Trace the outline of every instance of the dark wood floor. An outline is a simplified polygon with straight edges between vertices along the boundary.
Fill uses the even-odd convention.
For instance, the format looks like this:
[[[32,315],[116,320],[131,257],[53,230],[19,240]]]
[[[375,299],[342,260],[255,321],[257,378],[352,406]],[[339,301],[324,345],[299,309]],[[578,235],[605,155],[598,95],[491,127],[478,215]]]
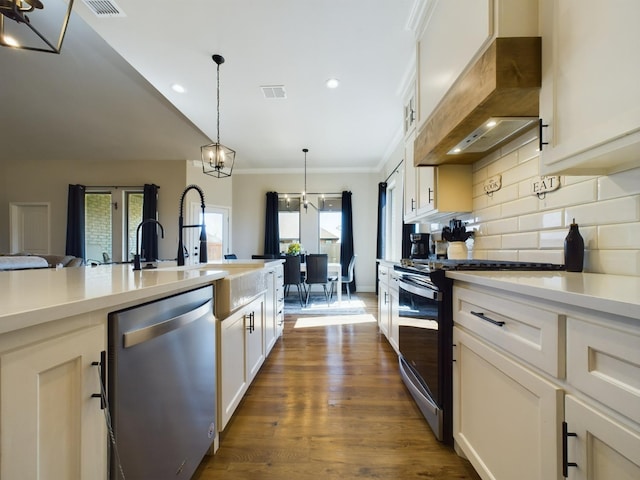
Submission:
[[[378,331],[376,323],[377,300],[374,294],[359,294],[359,298],[365,300],[367,315],[342,318],[343,325],[333,317],[321,317],[322,326],[296,328],[299,316],[286,315],[284,337],[277,343],[221,437],[220,448],[215,456],[205,458],[193,480],[320,480],[372,478],[394,480],[417,479],[479,479],[468,462],[437,441],[402,383],[398,371],[396,354]]]

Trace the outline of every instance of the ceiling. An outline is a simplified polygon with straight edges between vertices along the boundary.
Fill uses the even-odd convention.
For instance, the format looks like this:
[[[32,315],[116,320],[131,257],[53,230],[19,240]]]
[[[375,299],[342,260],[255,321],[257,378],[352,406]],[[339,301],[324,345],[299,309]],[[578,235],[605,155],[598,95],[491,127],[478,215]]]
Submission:
[[[61,55],[0,48],[0,161],[45,160],[198,160],[201,146],[216,139],[216,66],[210,55],[219,53],[227,60],[220,67],[220,141],[237,151],[235,170],[302,169],[306,146],[309,170],[377,171],[401,139],[403,93],[415,61],[415,37],[408,25],[422,0],[193,0],[185,3],[166,0],[117,0],[117,6],[125,16],[98,18],[82,0],[76,0]],[[287,99],[264,99],[262,85],[284,85]],[[333,76],[341,81],[337,89],[327,89],[324,82]],[[170,88],[177,82],[187,90],[180,95]]]

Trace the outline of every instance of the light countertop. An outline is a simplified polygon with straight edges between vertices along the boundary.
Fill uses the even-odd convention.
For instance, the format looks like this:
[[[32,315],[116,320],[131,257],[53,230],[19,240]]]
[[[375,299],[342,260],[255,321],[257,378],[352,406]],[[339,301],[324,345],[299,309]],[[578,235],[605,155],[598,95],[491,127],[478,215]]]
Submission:
[[[119,308],[124,305],[156,298],[212,283],[228,274],[223,265],[210,265],[184,269],[152,269],[133,272],[131,265],[114,265],[108,266],[27,270],[0,272],[0,334],[14,330],[55,320],[102,309]]]
[[[485,286],[499,288],[504,290],[579,307],[596,310],[640,320],[640,277],[589,273],[517,271],[448,271],[446,276],[457,281],[463,281]]]

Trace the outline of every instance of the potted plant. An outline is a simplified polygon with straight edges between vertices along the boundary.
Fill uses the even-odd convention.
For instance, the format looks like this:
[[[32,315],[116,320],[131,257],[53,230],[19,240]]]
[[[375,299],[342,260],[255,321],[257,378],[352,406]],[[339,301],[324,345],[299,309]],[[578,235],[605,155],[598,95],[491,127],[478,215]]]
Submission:
[[[293,242],[289,244],[289,246],[287,252],[288,255],[300,255],[302,251],[302,247],[300,243],[296,242]]]

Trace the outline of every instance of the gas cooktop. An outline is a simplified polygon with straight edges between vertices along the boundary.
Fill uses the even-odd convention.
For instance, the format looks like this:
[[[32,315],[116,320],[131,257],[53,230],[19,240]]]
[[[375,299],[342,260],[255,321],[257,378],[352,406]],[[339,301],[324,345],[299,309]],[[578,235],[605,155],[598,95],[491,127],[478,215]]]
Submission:
[[[404,269],[426,273],[439,270],[511,270],[534,271],[543,271],[564,270],[565,265],[539,262],[508,261],[492,260],[464,259],[463,260],[443,259],[403,259],[399,269]]]

